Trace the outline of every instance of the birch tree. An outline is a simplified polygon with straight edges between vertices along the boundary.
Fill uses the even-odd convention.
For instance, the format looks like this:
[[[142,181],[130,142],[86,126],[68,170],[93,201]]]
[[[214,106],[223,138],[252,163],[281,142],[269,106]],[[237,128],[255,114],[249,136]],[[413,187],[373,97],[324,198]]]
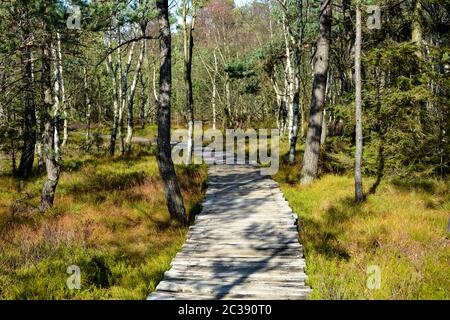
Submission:
[[[184,81],[186,93],[186,110],[188,126],[187,156],[188,163],[191,163],[193,151],[193,140],[194,118],[194,111],[192,83],[192,58],[194,42],[193,37],[193,33],[195,26],[195,22],[197,14],[197,3],[193,0],[182,0],[181,5],[182,28],[183,36],[183,48],[184,70]]]
[[[64,82],[63,65],[63,60],[61,46],[61,36],[59,32],[56,33],[57,37],[57,58],[56,58],[58,69],[58,76],[60,95],[60,101],[61,109],[63,117],[63,140],[60,147],[64,147],[66,145],[68,138],[68,122],[66,102],[65,86]]]
[[[122,156],[125,151],[125,143],[123,133],[123,118],[126,107],[127,99],[128,82],[128,77],[131,65],[133,55],[136,42],[133,41],[129,50],[124,70],[122,70],[121,57],[121,52],[119,47],[118,52],[119,58],[120,64],[119,62],[120,84],[121,88],[120,89],[120,99],[121,101],[119,109],[118,128],[118,133],[120,140],[120,151]]]
[[[298,39],[297,43],[294,43],[294,65],[293,76],[292,76],[294,83],[293,106],[293,114],[292,125],[290,137],[289,161],[291,164],[294,162],[295,154],[295,150],[297,141],[299,126],[301,124],[299,120],[300,112],[300,67],[301,63],[300,52],[300,48],[303,44],[303,0],[297,0],[297,8],[298,12],[297,23],[297,35]]]
[[[141,48],[135,72],[133,78],[128,97],[128,111],[127,134],[125,142],[125,152],[129,154],[131,151],[131,142],[133,133],[134,121],[133,111],[134,97],[137,85],[138,80],[140,76],[141,70],[142,65],[145,52],[145,40],[141,40]],[[146,32],[144,28],[143,33]]]
[[[362,35],[360,1],[357,0],[356,5],[356,28],[355,51],[355,121],[356,125],[355,130],[355,166],[354,170],[355,184],[355,199],[357,203],[363,201],[363,192],[361,171],[362,151],[363,146],[362,127],[361,92],[361,41]]]
[[[89,88],[87,76],[87,68],[85,65],[83,68],[83,78],[85,94],[86,114],[86,141],[88,144],[91,140],[91,112],[92,110],[91,103],[89,95]]]
[[[50,207],[53,206],[54,197],[60,174],[60,166],[58,152],[58,143],[57,138],[56,121],[57,105],[52,105],[52,92],[51,63],[52,59],[51,55],[52,41],[51,29],[48,21],[42,19],[43,26],[42,30],[44,31],[41,49],[41,53],[42,66],[41,77],[42,111],[41,115],[44,129],[43,134],[43,145],[45,157],[45,162],[47,177],[42,190],[41,199],[39,209],[42,214]],[[52,3],[52,0],[45,0],[45,16],[49,17]]]
[[[114,68],[113,59],[112,53],[109,53],[107,58],[106,67],[108,73],[110,74],[113,92],[113,122],[111,130],[109,150],[109,155],[114,157],[118,125],[119,121],[119,103],[117,83],[116,75],[117,73],[117,68]],[[110,49],[112,44],[110,38],[109,37],[107,41],[108,43]]]

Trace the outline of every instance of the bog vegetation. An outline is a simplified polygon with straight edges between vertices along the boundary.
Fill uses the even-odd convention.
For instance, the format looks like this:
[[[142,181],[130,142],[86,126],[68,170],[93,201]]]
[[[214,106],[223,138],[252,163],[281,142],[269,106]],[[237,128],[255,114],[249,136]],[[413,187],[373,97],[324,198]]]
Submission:
[[[449,181],[450,1],[437,0],[250,0],[238,6],[231,0],[155,0],[105,1],[19,0],[0,3],[0,299],[144,299],[155,287],[185,239],[186,227],[200,210],[207,181],[207,165],[173,165],[170,155],[170,130],[177,127],[189,128],[188,153],[192,153],[193,121],[201,120],[205,128],[278,128],[281,135],[281,169],[275,176],[291,205],[300,216],[299,237],[305,248],[312,299],[380,298],[385,299],[450,299]],[[78,265],[83,271],[80,291],[66,288],[67,266]],[[381,287],[373,290],[367,288],[367,267],[375,265],[381,269]]]

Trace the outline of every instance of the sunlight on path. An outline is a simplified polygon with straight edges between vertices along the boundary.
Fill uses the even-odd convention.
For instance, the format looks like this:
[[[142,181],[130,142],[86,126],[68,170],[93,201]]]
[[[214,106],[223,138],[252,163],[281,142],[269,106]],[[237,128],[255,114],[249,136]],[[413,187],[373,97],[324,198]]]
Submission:
[[[292,212],[277,183],[268,177],[260,175],[259,167],[248,165],[215,165],[208,168],[208,188],[202,211],[197,217],[194,225],[190,227],[188,239],[171,264],[171,269],[165,273],[164,278],[148,299],[152,300],[167,299],[305,299],[311,290],[305,283],[307,277],[304,271],[305,263],[302,252],[302,247],[298,242],[298,235],[296,223],[297,215]]]

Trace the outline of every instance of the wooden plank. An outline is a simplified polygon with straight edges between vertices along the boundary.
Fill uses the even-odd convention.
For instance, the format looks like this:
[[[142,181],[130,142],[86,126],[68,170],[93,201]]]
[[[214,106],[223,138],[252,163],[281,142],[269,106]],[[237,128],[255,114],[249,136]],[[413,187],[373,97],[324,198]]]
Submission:
[[[191,243],[185,243],[182,247],[182,251],[189,250],[193,250],[204,251],[206,250],[219,252],[223,251],[244,250],[258,251],[271,252],[271,251],[278,252],[282,251],[285,252],[291,252],[295,253],[299,251],[303,248],[299,243],[284,244],[284,243],[279,244],[275,243],[263,243],[257,244],[249,242],[231,243],[214,243],[210,244],[194,242],[195,243],[189,242]]]
[[[233,274],[241,272],[248,274],[259,274],[263,273],[279,275],[296,275],[301,274],[305,275],[304,268],[305,264],[301,265],[284,265],[284,268],[278,267],[280,265],[274,264],[267,265],[265,264],[259,264],[247,265],[243,264],[239,265],[228,265],[216,264],[205,266],[206,265],[187,263],[189,264],[172,264],[171,269],[167,271],[185,272],[208,273],[213,273],[217,275],[230,273]]]
[[[195,280],[171,281],[167,281],[163,280],[158,284],[157,289],[158,290],[177,292],[182,292],[204,294],[212,294],[216,295],[223,294],[244,294],[248,295],[257,294],[273,294],[274,291],[278,291],[293,297],[298,296],[303,296],[311,291],[311,289],[304,285],[297,285],[293,286],[289,284],[257,283],[248,283],[248,282],[237,284],[218,284]]]
[[[189,271],[169,270],[164,275],[164,279],[167,281],[181,281],[184,279],[191,279],[206,280],[210,282],[209,279],[213,279],[219,282],[216,283],[232,283],[243,280],[250,282],[279,283],[294,282],[303,285],[307,278],[306,274],[298,272],[296,273],[285,273],[281,274],[267,271],[261,272],[246,273],[236,269],[236,272],[232,272],[196,271]]]
[[[241,238],[237,238],[225,239],[221,238],[213,239],[203,237],[199,237],[195,238],[191,237],[186,240],[185,244],[194,244],[209,245],[216,244],[233,245],[248,244],[253,246],[276,245],[284,245],[288,247],[292,247],[299,248],[301,247],[299,243],[297,238],[289,239],[284,239],[284,240],[277,238],[268,239],[266,238],[261,239]]]
[[[227,294],[218,296],[211,294],[208,295],[204,294],[202,295],[189,293],[160,291],[158,291],[151,294],[148,298],[148,300],[219,300],[217,299],[224,300],[281,300],[291,300],[306,299],[307,295],[301,296],[295,296],[295,297],[283,295],[283,293],[261,294]]]
[[[224,256],[237,258],[240,257],[257,257],[266,258],[270,259],[270,257],[275,256],[288,256],[294,258],[300,258],[301,250],[293,249],[295,250],[287,249],[283,250],[283,249],[262,250],[248,249],[245,248],[232,250],[233,249],[218,249],[213,251],[206,249],[202,250],[194,248],[183,248],[182,253],[193,256],[200,257],[217,257]]]
[[[196,217],[195,224],[189,228],[187,241],[171,263],[171,269],[166,272],[156,291],[150,295],[148,299],[305,299],[311,290],[305,283],[307,276],[304,272],[305,264],[302,245],[298,241],[297,213],[293,212],[276,182],[265,176],[261,176],[258,167],[247,165],[220,165],[208,167],[209,178],[208,188],[201,213]]]
[[[219,257],[221,258],[207,257],[192,257],[188,255],[183,256],[180,252],[175,259],[170,263],[173,265],[189,265],[206,266],[204,267],[213,266],[222,266],[232,268],[233,266],[242,268],[246,266],[254,268],[263,266],[272,267],[278,266],[283,267],[302,267],[306,264],[302,258],[293,260],[288,257],[272,257],[269,259],[264,259],[252,257],[248,257],[244,259],[237,260],[233,258]]]
[[[253,225],[241,226],[237,225],[239,224],[228,225],[225,229],[222,223],[215,225],[194,225],[189,228],[189,230],[212,232],[224,232],[229,231],[227,232],[240,231],[245,231],[248,233],[254,232],[259,234],[261,231],[245,230],[247,228]],[[268,230],[271,233],[280,233],[292,231],[293,232],[297,232],[297,226],[277,224],[279,225],[275,225],[276,229]],[[272,227],[272,225],[263,225],[259,227],[262,228]],[[227,234],[230,235],[230,233]]]

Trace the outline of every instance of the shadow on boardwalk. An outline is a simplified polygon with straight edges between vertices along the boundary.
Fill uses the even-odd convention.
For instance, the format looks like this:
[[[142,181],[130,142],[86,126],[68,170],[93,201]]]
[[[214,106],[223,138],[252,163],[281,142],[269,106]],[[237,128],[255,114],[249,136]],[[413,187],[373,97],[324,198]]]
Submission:
[[[302,257],[302,247],[298,242],[298,235],[296,223],[296,216],[289,207],[276,183],[268,177],[261,176],[258,167],[247,165],[210,165],[208,188],[202,211],[197,217],[194,225],[190,229],[186,243],[172,262],[172,268],[166,272],[156,291],[150,295],[150,299],[304,299],[311,290],[305,284],[306,276],[304,272],[305,263]]]

